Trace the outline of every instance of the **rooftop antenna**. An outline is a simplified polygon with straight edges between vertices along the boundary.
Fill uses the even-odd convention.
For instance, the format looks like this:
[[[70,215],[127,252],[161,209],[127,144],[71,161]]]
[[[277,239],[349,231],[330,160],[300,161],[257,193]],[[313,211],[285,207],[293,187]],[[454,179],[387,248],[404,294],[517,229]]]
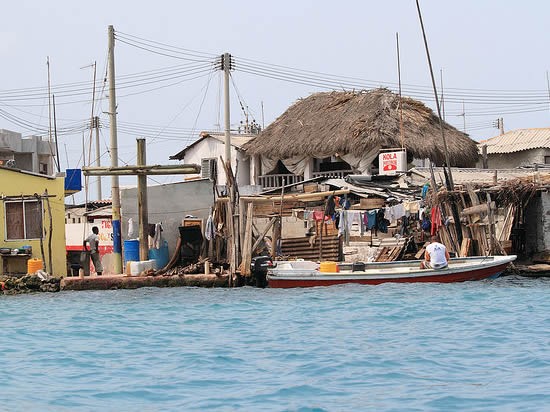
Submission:
[[[48,139],[49,143],[50,151],[52,158],[56,158],[55,157],[54,151],[52,147],[52,114],[51,91],[51,84],[50,67],[49,56],[47,56],[47,68],[48,90],[48,114],[49,118]],[[58,171],[60,171],[59,166],[59,159],[55,159],[54,163],[57,167]]]
[[[401,147],[403,150],[404,146],[403,123],[402,97],[401,76],[400,64],[400,60],[399,39],[398,32],[396,32],[396,37],[397,59],[398,78],[399,94],[399,107],[400,121],[399,125],[400,135]]]
[[[443,69],[440,69],[440,74],[441,100],[441,106],[443,115],[443,119],[446,120],[445,109],[444,93],[443,82]]]
[[[264,103],[265,102],[261,101],[261,105],[262,119],[262,130],[266,129],[265,128],[265,124],[264,111]],[[549,95],[550,93],[550,88],[549,90]],[[548,72],[547,73],[548,75]]]

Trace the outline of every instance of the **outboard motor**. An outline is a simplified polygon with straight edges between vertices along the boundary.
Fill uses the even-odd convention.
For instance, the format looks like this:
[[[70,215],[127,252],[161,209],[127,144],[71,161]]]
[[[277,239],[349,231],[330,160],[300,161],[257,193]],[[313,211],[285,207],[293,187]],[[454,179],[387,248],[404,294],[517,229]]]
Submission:
[[[267,284],[266,276],[269,268],[273,267],[273,262],[270,256],[258,256],[251,259],[251,274],[255,281],[256,287],[266,288]]]

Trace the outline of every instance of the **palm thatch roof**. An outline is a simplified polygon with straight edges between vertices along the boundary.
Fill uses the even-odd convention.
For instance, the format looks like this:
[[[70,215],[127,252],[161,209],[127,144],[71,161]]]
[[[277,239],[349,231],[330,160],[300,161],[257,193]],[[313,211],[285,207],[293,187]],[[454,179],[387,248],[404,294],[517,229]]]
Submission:
[[[303,155],[319,158],[330,156],[336,153],[349,154],[360,157],[365,153],[376,148],[392,148],[401,147],[399,96],[386,89],[375,89],[370,91],[354,92],[320,92],[299,100],[271,124],[256,138],[242,146],[248,154],[283,159]],[[403,125],[403,145],[414,157],[420,159],[429,158],[437,164],[442,164],[445,158],[438,118],[432,110],[419,101],[406,97],[402,99]],[[478,159],[478,149],[475,141],[446,122],[442,122],[448,147],[451,166],[472,167]]]

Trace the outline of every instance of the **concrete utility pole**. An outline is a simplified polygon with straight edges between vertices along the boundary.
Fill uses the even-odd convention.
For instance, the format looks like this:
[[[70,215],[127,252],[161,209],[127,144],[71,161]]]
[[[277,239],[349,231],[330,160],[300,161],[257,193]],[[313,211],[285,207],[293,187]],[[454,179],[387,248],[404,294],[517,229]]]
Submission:
[[[149,225],[148,218],[147,182],[147,176],[141,173],[138,177],[137,196],[138,200],[139,222],[139,240],[140,248],[139,246],[140,260],[143,261],[148,260],[148,253],[149,249],[148,244],[148,229]],[[137,166],[146,166],[146,154],[145,139],[137,139]]]
[[[113,25],[108,25],[108,67],[109,89],[109,106],[110,128],[110,139],[111,167],[114,168],[118,167],[117,123],[116,113],[117,109],[115,89],[115,74],[114,51],[115,42]],[[112,219],[113,239],[114,267],[115,273],[122,273],[122,254],[121,233],[119,180],[118,175],[112,175],[111,189],[112,205]]]
[[[231,152],[230,117],[230,104],[229,87],[229,83],[230,69],[232,68],[231,59],[231,55],[228,53],[224,53],[221,57],[221,68],[224,72],[224,110],[225,132],[225,161],[227,165],[231,165]]]
[[[96,165],[97,167],[101,167],[101,163],[100,158],[101,157],[100,150],[99,127],[99,118],[100,117],[96,116],[93,119],[93,127],[95,128],[96,134]],[[101,177],[97,176],[97,198],[98,200],[102,200],[102,194]]]

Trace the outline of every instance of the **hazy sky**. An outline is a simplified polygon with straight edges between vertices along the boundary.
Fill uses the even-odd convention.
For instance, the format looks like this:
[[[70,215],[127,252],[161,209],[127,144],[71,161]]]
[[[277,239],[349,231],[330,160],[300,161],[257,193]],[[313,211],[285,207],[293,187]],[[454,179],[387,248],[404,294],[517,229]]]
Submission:
[[[47,73],[46,59],[49,55],[52,87],[56,96],[56,110],[62,168],[82,166],[82,140],[90,135],[84,130],[90,119],[93,69],[87,65],[97,61],[98,82],[105,77],[107,46],[107,27],[112,23],[117,33],[116,60],[120,163],[135,163],[135,137],[146,137],[148,144],[148,163],[169,163],[168,158],[196,139],[200,130],[215,130],[223,119],[223,109],[220,104],[222,72],[213,68],[218,55],[228,51],[233,55],[236,67],[233,72],[231,122],[235,127],[245,118],[239,102],[249,109],[250,116],[266,126],[298,99],[315,92],[341,88],[371,88],[381,85],[397,91],[396,31],[399,35],[403,93],[421,100],[435,109],[421,31],[414,0],[310,1],[149,1],[23,1],[4,3],[0,31],[0,50],[2,57],[0,88],[0,128],[17,131],[25,135],[44,133],[48,126]],[[548,53],[550,5],[548,1],[476,0],[446,1],[420,0],[438,88],[443,77],[446,120],[478,140],[499,134],[492,124],[499,117],[503,117],[505,129],[547,127],[550,119],[547,72],[550,68],[550,57]],[[107,92],[100,87],[97,93],[96,115],[107,125]],[[102,164],[108,164],[109,130],[105,127],[101,132]],[[155,177],[155,181],[164,182],[182,178]]]

